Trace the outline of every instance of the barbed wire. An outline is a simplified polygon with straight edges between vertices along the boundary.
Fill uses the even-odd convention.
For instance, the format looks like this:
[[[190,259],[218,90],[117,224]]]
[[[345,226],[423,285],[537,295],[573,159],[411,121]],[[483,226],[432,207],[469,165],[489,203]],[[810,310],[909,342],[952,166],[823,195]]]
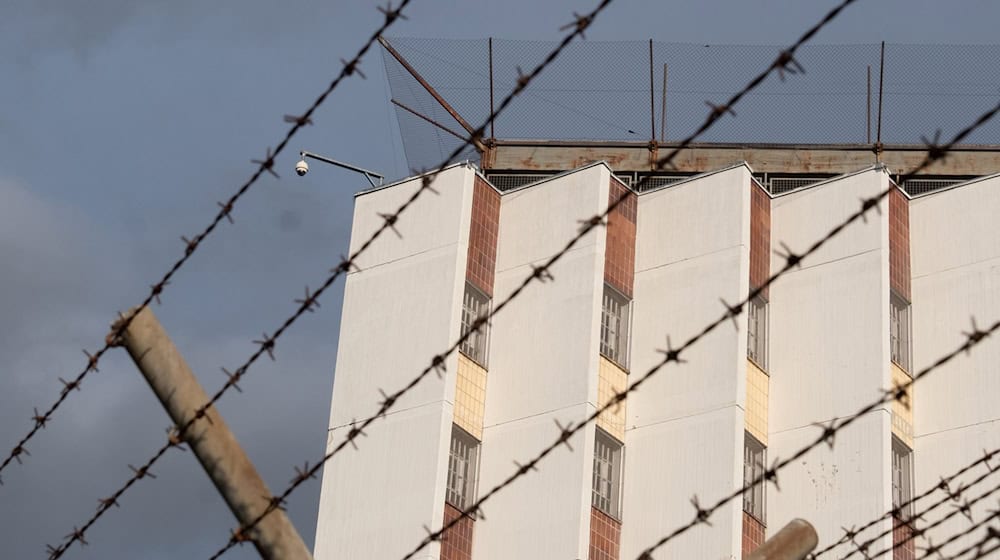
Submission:
[[[185,264],[224,219],[233,224],[232,213],[234,206],[265,172],[278,176],[273,169],[276,157],[284,151],[290,141],[302,127],[313,124],[312,116],[343,80],[355,74],[365,77],[359,68],[362,58],[382,34],[396,21],[405,17],[401,12],[412,0],[401,0],[400,7],[393,9],[391,3],[377,9],[385,16],[384,22],[378,27],[350,61],[341,60],[343,67],[340,72],[327,87],[301,115],[284,115],[284,121],[293,124],[274,149],[267,148],[265,160],[253,159],[252,163],[258,164],[258,168],[251,176],[225,203],[218,201],[219,211],[202,231],[189,239],[185,235],[180,238],[184,245],[184,253],[162,276],[160,280],[150,286],[150,291],[137,307],[138,311],[147,307],[154,301],[160,303],[160,297],[172,278]],[[0,474],[15,460],[20,464],[22,455],[30,455],[25,445],[51,420],[53,415],[73,390],[80,390],[82,382],[92,372],[97,372],[100,360],[112,346],[112,342],[123,334],[130,324],[133,315],[118,323],[117,327],[106,339],[105,344],[93,353],[83,350],[87,360],[85,368],[69,381],[59,378],[63,386],[58,398],[42,414],[35,408],[33,417],[34,425],[18,442],[0,464]]]
[[[984,456],[968,464],[949,476],[941,477],[938,483],[928,488],[920,494],[895,506],[882,515],[858,527],[844,528],[844,535],[837,541],[813,553],[808,557],[814,560],[845,544],[853,543],[856,549],[842,559],[846,560],[856,552],[863,554],[870,546],[883,537],[893,533],[893,529],[888,529],[860,543],[856,543],[855,539],[868,529],[887,519],[897,520],[909,517],[919,519],[928,513],[950,502],[957,502],[963,492],[979,484],[999,470],[988,463],[1000,452],[1000,448],[989,451],[984,450]],[[982,464],[986,465],[987,471],[970,482],[961,484],[953,491],[951,485],[955,480]],[[906,513],[909,507],[940,491],[946,494],[943,498],[917,513]]]
[[[1000,510],[990,512],[989,516],[977,523],[972,520],[971,510],[972,506],[1000,492],[1000,484],[970,500],[964,502],[954,510],[940,519],[921,529],[911,528],[911,532],[905,540],[895,543],[889,548],[877,554],[871,558],[876,558],[889,553],[916,537],[923,534],[927,531],[939,526],[958,515],[963,515],[970,520],[970,526],[964,530],[955,532],[947,539],[939,544],[935,544],[929,540],[927,546],[922,548],[924,553],[918,560],[928,558],[932,556],[942,557],[944,548],[973,533],[977,529],[987,524],[995,518],[1000,519]],[[960,557],[969,551],[964,551],[954,557]]]
[[[580,16],[575,14],[574,29],[554,51],[530,73],[519,75],[517,87],[501,103],[485,123],[460,147],[453,152],[437,170],[422,177],[421,187],[391,214],[382,214],[383,223],[357,250],[339,263],[316,291],[310,292],[307,286],[304,298],[295,300],[300,306],[270,336],[264,333],[261,339],[253,341],[259,346],[242,365],[232,372],[223,368],[228,380],[183,426],[176,427],[169,432],[168,441],[162,446],[139,468],[131,467],[134,475],[109,497],[101,499],[96,513],[83,524],[66,536],[66,541],[58,547],[46,546],[52,560],[59,558],[76,541],[84,543],[85,532],[110,508],[118,505],[118,499],[135,483],[146,476],[151,476],[150,469],[169,449],[181,446],[190,427],[207,415],[208,410],[231,388],[239,390],[238,383],[251,366],[265,353],[272,358],[276,342],[286,330],[307,312],[314,311],[319,304],[318,299],[340,276],[357,267],[355,261],[387,230],[397,231],[395,227],[400,216],[426,191],[434,192],[431,183],[436,176],[476,138],[482,136],[490,121],[503,112],[518,95],[549,65],[576,36],[581,36],[594,19],[612,0],[605,0],[591,14]],[[272,497],[269,506],[254,522],[243,528],[234,531],[231,544],[247,540],[250,532],[267,514],[281,506],[285,497]],[[114,330],[108,337],[109,348],[123,333],[141,307],[120,318]],[[394,13],[402,9],[406,3],[395,10],[387,7],[383,10]],[[398,12],[395,16],[386,15],[387,20],[402,17]],[[372,41],[377,40],[376,36],[365,47],[370,47]]]
[[[961,485],[953,491],[950,487],[950,483],[959,473],[943,480],[930,490],[942,490],[947,494],[945,498],[922,511],[909,515],[903,514],[903,505],[889,511],[894,521],[894,528],[905,527],[909,530],[904,539],[894,541],[891,547],[874,554],[868,553],[871,546],[881,538],[893,533],[892,529],[862,543],[856,543],[855,538],[862,530],[845,529],[847,542],[855,544],[855,549],[840,559],[845,560],[857,553],[867,560],[873,560],[890,553],[960,514],[965,516],[972,524],[972,506],[1000,492],[1000,484],[970,500],[962,500],[964,493],[996,472],[998,468],[990,465],[989,461],[995,454],[1000,453],[1000,449],[988,453],[984,452],[984,456],[961,471],[966,471],[972,466],[981,463],[986,465],[987,471],[971,482]],[[923,520],[924,516],[936,508],[953,501],[953,510],[927,526],[919,528],[915,526],[917,520]],[[953,534],[948,541],[936,546],[928,539],[928,547],[929,553],[940,553],[942,548],[971,533],[978,525],[973,525],[970,529]],[[818,557],[820,553],[809,556],[810,560]]]
[[[969,545],[965,548],[947,557],[943,556],[940,549],[946,546],[946,542],[939,546],[928,545],[935,550],[925,549],[925,553],[919,560],[935,555],[938,559],[947,560],[957,560],[970,553],[976,553],[972,558],[983,558],[995,551],[1000,550],[1000,528],[987,525],[994,520],[1000,520],[1000,510],[994,510],[988,517],[972,526],[970,529],[957,535],[958,538],[970,534],[980,527],[987,527],[983,538]],[[990,542],[995,540],[998,542],[991,547],[986,547]]]

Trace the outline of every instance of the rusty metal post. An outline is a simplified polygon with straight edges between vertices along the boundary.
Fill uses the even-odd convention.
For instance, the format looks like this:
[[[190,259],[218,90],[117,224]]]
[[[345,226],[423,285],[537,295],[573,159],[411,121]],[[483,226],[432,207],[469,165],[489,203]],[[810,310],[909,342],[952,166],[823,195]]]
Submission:
[[[448,112],[452,117],[470,136],[471,141],[479,152],[482,153],[486,151],[486,146],[475,135],[476,130],[419,74],[416,70],[395,48],[391,46],[387,40],[380,36],[378,40],[383,47],[435,100],[438,104]]]
[[[493,58],[493,40],[491,36],[488,40],[489,70],[490,104],[490,137],[495,140],[494,120],[493,115],[495,111],[494,106],[494,81]]]
[[[867,65],[867,86],[866,109],[866,143],[871,143],[871,65]]]
[[[651,129],[651,141],[656,142],[655,112],[655,96],[654,83],[653,54],[653,40],[649,38],[649,75],[650,107]]]
[[[803,560],[818,545],[818,535],[810,523],[801,519],[794,519],[747,557],[745,560]]]
[[[666,102],[667,74],[668,70],[666,62],[663,66],[663,80],[661,102],[661,116],[660,139],[661,143],[665,141],[666,117]]]
[[[882,123],[883,88],[884,67],[885,42],[881,41],[880,67],[878,101],[876,144],[875,146],[876,162],[880,161],[882,149],[881,137]]]
[[[208,408],[204,418],[192,424],[181,437],[188,444],[241,525],[248,525],[269,506],[271,493],[221,416],[213,406]],[[176,425],[184,426],[209,399],[182,356],[150,309],[146,307],[138,312],[121,337],[121,342]],[[283,510],[277,509],[261,520],[248,535],[260,555],[266,559],[311,559],[311,554]]]

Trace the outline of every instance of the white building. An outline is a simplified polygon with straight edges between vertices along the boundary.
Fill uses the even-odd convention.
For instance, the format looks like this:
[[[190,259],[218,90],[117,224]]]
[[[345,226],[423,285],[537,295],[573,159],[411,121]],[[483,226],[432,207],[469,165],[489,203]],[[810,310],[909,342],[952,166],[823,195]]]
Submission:
[[[606,224],[585,235],[552,269],[552,280],[532,283],[489,324],[447,359],[443,376],[429,376],[409,392],[359,440],[359,450],[336,457],[324,471],[315,552],[316,558],[398,558],[496,484],[559,437],[558,424],[578,423],[661,359],[667,335],[678,345],[721,315],[724,302],[738,302],[784,264],[779,243],[801,252],[859,207],[859,201],[891,186],[890,172],[877,166],[772,196],[743,163],[635,193],[606,164],[598,162],[502,192],[468,163],[445,168],[396,225],[402,236],[384,235],[363,254],[347,278],[330,420],[329,445],[340,443],[354,420],[372,415],[380,395],[403,387],[464,333],[477,317],[509,296],[541,261],[560,251],[584,221],[625,196]],[[444,542],[425,547],[416,558],[535,559],[630,559],[693,516],[692,495],[707,505],[740,487],[777,457],[787,457],[820,434],[814,424],[847,417],[963,341],[972,314],[984,325],[1000,317],[1000,239],[991,228],[1000,210],[1000,175],[913,197],[897,189],[865,221],[853,224],[755,300],[738,322],[717,327],[633,394],[484,505],[484,518],[460,520]],[[843,528],[865,524],[1000,444],[997,407],[1000,379],[989,366],[1000,361],[1000,346],[989,341],[916,384],[907,407],[894,402],[869,413],[838,435],[833,448],[819,447],[780,473],[780,490],[762,485],[655,553],[656,558],[738,559],[795,516],[812,521],[824,546],[843,537]],[[379,214],[393,211],[422,184],[419,177],[357,195],[351,252],[384,222]],[[857,537],[859,542],[885,532],[868,552],[893,548],[893,521],[887,517]],[[961,516],[928,533],[938,543],[960,528]],[[913,542],[895,550],[895,558],[913,558]]]

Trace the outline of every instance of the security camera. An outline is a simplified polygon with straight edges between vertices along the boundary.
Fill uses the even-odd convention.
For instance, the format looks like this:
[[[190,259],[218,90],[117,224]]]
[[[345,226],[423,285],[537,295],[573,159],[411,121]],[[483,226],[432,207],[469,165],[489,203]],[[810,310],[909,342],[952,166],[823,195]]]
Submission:
[[[309,169],[307,162],[303,158],[296,164],[295,169],[297,175],[302,176],[306,175]]]

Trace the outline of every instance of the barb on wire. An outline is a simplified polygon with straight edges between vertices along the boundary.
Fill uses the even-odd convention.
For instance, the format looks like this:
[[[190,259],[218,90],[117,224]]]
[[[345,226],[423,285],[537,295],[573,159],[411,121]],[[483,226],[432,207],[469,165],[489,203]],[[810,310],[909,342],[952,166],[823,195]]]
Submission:
[[[11,454],[0,466],[0,472],[14,459],[18,459],[22,452],[26,453],[24,445],[48,420],[65,399],[69,388],[78,388],[86,374],[95,370],[99,360],[121,337],[128,328],[136,313],[148,306],[155,299],[158,303],[160,294],[173,276],[186,262],[223,219],[232,220],[231,213],[236,203],[256,182],[264,172],[273,172],[274,159],[285,149],[290,141],[301,128],[312,123],[312,116],[342,81],[354,73],[360,74],[357,65],[378,39],[395,21],[406,18],[401,11],[413,0],[402,0],[397,8],[393,8],[391,3],[377,9],[385,16],[383,23],[373,32],[351,60],[345,63],[340,72],[301,116],[286,115],[284,120],[294,124],[273,150],[268,148],[266,160],[255,160],[259,169],[224,203],[218,202],[219,211],[206,228],[192,239],[183,238],[185,245],[184,254],[151,289],[150,293],[130,315],[121,318],[107,338],[104,346],[92,355],[87,352],[87,368],[65,386],[56,403],[43,414],[34,416],[35,426],[15,447]],[[317,298],[336,278],[339,272],[329,278],[321,288],[311,295],[307,288],[305,300],[295,300],[301,306],[270,338],[265,334],[258,349],[245,364],[232,373],[225,371],[229,380],[184,426],[176,428],[173,438],[181,439],[194,422],[206,416],[207,410],[231,387],[239,388],[237,384],[250,365],[266,352],[273,358],[274,343],[281,334],[304,313],[318,306]],[[118,499],[133,483],[146,476],[154,477],[148,470],[169,449],[177,446],[169,440],[142,466],[134,470],[134,475],[98,508],[97,512],[77,531],[67,536],[66,540],[58,547],[50,547],[49,559],[60,558],[74,542],[82,542],[83,533],[99,519],[112,505],[118,505]],[[337,270],[349,271],[353,265],[353,258],[345,260]]]
[[[840,559],[845,560],[859,552],[867,560],[872,560],[889,554],[913,540],[940,526],[958,515],[965,515],[969,520],[970,526],[964,530],[954,533],[945,541],[935,545],[929,538],[924,540],[929,544],[924,549],[926,553],[923,558],[929,557],[933,554],[941,554],[943,548],[970,534],[985,522],[975,522],[971,515],[972,506],[989,498],[1000,492],[1000,483],[992,488],[971,499],[958,500],[949,495],[939,502],[919,513],[908,518],[896,519],[899,524],[910,528],[905,538],[898,540],[894,540],[892,546],[873,554],[868,553],[868,549],[880,538],[893,533],[890,531],[884,532],[878,536],[859,544],[853,541],[848,541],[857,548]],[[955,507],[948,513],[932,523],[922,527],[917,527],[916,523],[923,515],[945,503],[951,503]],[[987,477],[993,472],[989,470],[973,482],[964,486],[958,491],[959,495]],[[829,551],[829,547],[814,554],[811,558],[816,558]],[[993,512],[987,521],[996,516],[998,512]],[[957,554],[956,559],[964,554]]]
[[[838,540],[812,553],[811,559],[817,559],[843,545],[850,543],[854,544],[856,550],[842,557],[843,560],[849,558],[856,552],[864,552],[882,538],[893,533],[893,528],[887,529],[860,543],[853,542],[855,537],[884,520],[891,520],[901,523],[908,524],[945,505],[959,500],[963,493],[989,478],[994,472],[989,465],[989,461],[1000,453],[1000,448],[987,452],[981,457],[948,476],[944,477],[936,484],[910,499],[892,508],[882,515],[855,529],[848,531]],[[957,489],[952,489],[951,484],[980,465],[986,466],[985,472],[975,479],[959,485]],[[944,497],[921,510],[917,511],[914,505],[940,491],[944,493]],[[911,513],[907,513],[911,508],[915,510]]]
[[[391,3],[377,9],[385,16],[384,22],[378,27],[350,61],[345,61],[342,69],[327,87],[300,116],[284,115],[284,121],[293,124],[273,150],[269,146],[265,160],[251,160],[258,164],[258,168],[225,203],[218,202],[219,210],[215,216],[202,231],[190,239],[181,237],[185,245],[183,254],[150,289],[148,294],[137,307],[139,311],[155,301],[160,304],[160,296],[174,275],[192,256],[223,219],[233,222],[231,213],[236,203],[258,180],[265,171],[277,177],[273,169],[275,158],[281,154],[298,131],[305,126],[312,124],[312,116],[344,79],[359,71],[357,67],[361,60],[381,35],[396,21],[405,17],[401,12],[412,0],[402,0],[397,8],[392,8]],[[34,425],[14,446],[9,454],[0,464],[1,474],[15,458],[19,462],[26,445],[47,423],[69,395],[69,391],[64,389],[50,407],[40,415],[36,412],[33,418]],[[97,370],[98,362],[130,325],[131,319],[119,323],[116,329],[106,337],[105,344],[92,354],[87,353],[87,366],[66,384],[78,388],[89,373]]]

